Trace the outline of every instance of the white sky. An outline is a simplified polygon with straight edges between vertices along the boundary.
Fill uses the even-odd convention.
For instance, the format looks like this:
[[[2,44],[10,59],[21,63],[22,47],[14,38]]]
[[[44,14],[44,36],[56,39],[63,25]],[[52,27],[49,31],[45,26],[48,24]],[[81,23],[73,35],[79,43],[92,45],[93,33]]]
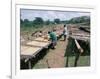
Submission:
[[[61,20],[68,20],[74,17],[85,16],[90,16],[90,13],[86,12],[74,12],[68,11],[64,12],[58,11],[51,11],[39,10],[25,9],[21,9],[21,19],[24,19],[22,20],[27,19],[31,21],[35,19],[35,17],[40,17],[44,20],[49,20],[53,21],[55,18],[59,18]]]

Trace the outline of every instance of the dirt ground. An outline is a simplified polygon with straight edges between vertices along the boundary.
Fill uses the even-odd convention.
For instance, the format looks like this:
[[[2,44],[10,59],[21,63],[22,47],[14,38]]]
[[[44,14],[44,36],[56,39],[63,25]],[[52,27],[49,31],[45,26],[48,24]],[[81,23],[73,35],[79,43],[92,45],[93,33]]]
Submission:
[[[56,49],[52,50],[54,49],[50,49],[45,57],[39,61],[38,62],[38,63],[34,65],[36,66],[32,67],[37,69],[38,68],[49,68],[47,67],[52,68],[61,68],[65,67],[66,62],[66,58],[64,56],[66,48],[67,43],[67,39],[66,41],[63,41],[63,37],[62,39],[60,39],[57,43]]]

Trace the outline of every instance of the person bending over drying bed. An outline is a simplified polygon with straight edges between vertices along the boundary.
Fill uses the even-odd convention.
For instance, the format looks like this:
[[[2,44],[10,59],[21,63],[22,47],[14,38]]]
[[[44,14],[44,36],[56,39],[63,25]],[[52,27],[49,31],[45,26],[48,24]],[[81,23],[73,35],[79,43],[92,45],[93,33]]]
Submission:
[[[57,37],[54,29],[53,31],[49,31],[48,33],[50,37],[51,43],[51,48],[54,49],[55,49],[55,47],[57,43]]]

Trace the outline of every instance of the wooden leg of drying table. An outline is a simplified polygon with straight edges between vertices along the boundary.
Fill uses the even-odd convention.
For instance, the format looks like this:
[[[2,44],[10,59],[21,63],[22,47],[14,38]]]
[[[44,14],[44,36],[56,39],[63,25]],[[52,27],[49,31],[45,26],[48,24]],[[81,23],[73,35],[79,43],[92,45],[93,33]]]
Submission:
[[[77,66],[80,55],[80,53],[76,53],[75,58],[74,67],[76,67]]]
[[[29,59],[28,64],[29,69],[33,68],[31,66],[31,61]]]

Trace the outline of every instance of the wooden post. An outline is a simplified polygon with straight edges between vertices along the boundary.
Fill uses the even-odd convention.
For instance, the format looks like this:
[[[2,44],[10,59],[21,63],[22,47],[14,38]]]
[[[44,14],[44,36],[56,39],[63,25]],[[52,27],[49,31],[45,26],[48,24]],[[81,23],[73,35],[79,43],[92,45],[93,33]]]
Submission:
[[[48,58],[46,61],[48,66],[48,68],[52,68],[49,66]]]
[[[74,63],[74,67],[76,67],[80,56],[80,55],[81,54],[76,52],[75,61]]]
[[[84,50],[83,50],[76,39],[75,38],[75,43],[77,47],[81,54],[82,53],[83,53]]]
[[[74,65],[76,68],[77,64],[77,63],[81,54],[83,53],[83,50],[76,39],[75,38],[75,42],[76,46],[78,49],[80,53],[76,52],[75,60]]]
[[[66,66],[67,68],[69,65],[68,60],[69,62],[69,56],[67,54]]]
[[[29,69],[33,68],[31,66],[31,61],[29,59],[28,64]]]

